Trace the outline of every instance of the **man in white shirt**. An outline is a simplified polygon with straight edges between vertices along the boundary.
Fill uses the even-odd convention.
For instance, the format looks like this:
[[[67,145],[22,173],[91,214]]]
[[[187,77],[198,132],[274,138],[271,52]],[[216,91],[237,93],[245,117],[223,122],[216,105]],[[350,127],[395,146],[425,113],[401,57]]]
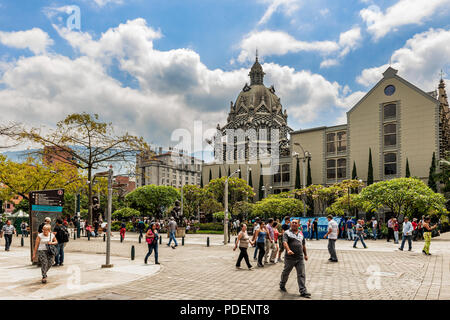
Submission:
[[[408,240],[408,244],[409,248],[408,251],[411,251],[412,249],[412,237],[413,227],[411,222],[410,222],[408,217],[405,217],[404,220],[403,227],[403,231],[402,242],[400,247],[399,250],[403,251],[404,245],[405,245],[405,241]]]
[[[377,238],[377,221],[374,216],[373,218],[372,216],[372,231],[374,240],[378,239]]]
[[[335,243],[338,237],[338,225],[336,221],[334,220],[332,215],[328,215],[327,218],[329,222],[328,223],[328,232],[324,235],[325,240],[328,236],[329,243],[328,241],[328,250],[330,254],[330,256],[329,261],[334,262],[338,262],[338,261],[335,248]]]

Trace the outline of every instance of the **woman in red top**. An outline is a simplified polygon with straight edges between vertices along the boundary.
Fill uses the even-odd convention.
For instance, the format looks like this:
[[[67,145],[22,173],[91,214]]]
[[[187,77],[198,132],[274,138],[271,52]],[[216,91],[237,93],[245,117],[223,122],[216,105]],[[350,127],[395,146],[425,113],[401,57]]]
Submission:
[[[276,257],[279,250],[278,240],[279,234],[278,227],[277,229],[278,224],[279,223],[275,221],[272,226],[274,234],[274,246],[275,244],[274,252],[273,256]]]

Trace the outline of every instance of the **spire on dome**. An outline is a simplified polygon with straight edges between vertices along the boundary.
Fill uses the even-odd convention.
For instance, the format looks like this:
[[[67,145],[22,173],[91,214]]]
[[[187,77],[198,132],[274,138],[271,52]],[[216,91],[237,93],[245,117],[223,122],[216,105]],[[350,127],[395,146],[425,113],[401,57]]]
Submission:
[[[252,67],[249,74],[251,81],[250,86],[255,85],[263,85],[263,79],[265,74],[262,67],[259,62],[258,59],[258,52],[256,49],[256,57],[255,62]]]

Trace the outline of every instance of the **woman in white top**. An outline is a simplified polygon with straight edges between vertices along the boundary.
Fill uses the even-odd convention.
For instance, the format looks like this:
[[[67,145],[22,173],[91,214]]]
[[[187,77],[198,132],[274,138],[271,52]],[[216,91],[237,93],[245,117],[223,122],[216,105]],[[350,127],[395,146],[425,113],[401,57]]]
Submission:
[[[38,259],[41,266],[42,278],[42,283],[47,283],[47,272],[53,264],[53,260],[54,256],[48,254],[46,244],[56,245],[58,243],[55,236],[51,231],[51,225],[45,225],[41,233],[36,237],[36,241],[32,259],[34,261],[36,257],[37,252]]]
[[[235,246],[233,250],[235,251],[239,243],[240,254],[237,261],[236,266],[237,270],[238,269],[242,268],[240,267],[242,259],[244,259],[246,263],[249,270],[252,270],[252,265],[250,264],[248,255],[247,250],[249,246],[249,244],[253,246],[253,242],[250,238],[247,233],[247,226],[246,224],[242,224],[241,230],[236,241]]]

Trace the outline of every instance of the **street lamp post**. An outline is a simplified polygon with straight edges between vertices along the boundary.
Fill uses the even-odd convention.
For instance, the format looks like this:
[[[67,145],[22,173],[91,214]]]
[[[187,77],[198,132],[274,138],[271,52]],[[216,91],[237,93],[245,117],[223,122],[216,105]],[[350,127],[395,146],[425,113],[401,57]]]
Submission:
[[[224,219],[224,244],[225,246],[228,242],[228,180],[235,174],[240,172],[240,169],[237,169],[237,170],[230,175],[230,176],[225,179],[224,194]]]
[[[306,188],[307,181],[306,178],[306,168],[307,160],[311,159],[311,153],[307,151],[304,150],[300,143],[295,142],[294,145],[296,145],[300,147],[302,151],[303,155],[302,159],[303,165],[303,183],[302,187],[305,188]],[[303,215],[305,218],[306,214],[306,202],[303,195],[302,200],[303,198]],[[297,155],[297,160],[298,158],[298,153],[294,153]]]

